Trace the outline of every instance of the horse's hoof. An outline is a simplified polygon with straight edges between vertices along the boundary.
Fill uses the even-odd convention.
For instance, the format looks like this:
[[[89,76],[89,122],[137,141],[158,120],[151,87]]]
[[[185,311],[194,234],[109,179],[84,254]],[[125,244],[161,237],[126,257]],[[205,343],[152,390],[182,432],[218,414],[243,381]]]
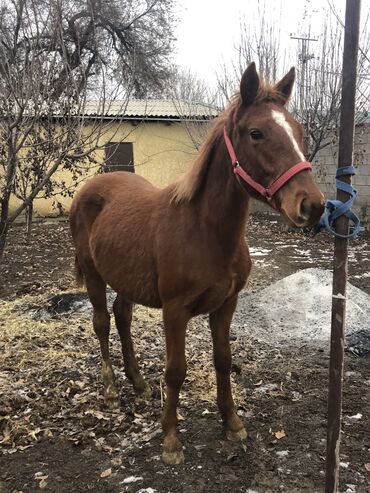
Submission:
[[[115,410],[120,408],[120,401],[118,397],[117,398],[113,398],[109,397],[110,398],[105,398],[105,405],[111,410]]]
[[[114,389],[110,388],[105,392],[104,398],[105,404],[108,408],[112,410],[117,409],[120,407],[120,397],[118,391]]]
[[[152,391],[151,387],[147,384],[145,384],[145,386],[140,388],[136,388],[135,391],[136,395],[141,398],[145,400],[147,400],[151,399],[152,395]]]
[[[162,461],[167,465],[178,465],[184,462],[184,455],[182,450],[170,451],[168,451],[164,450],[162,454]]]
[[[228,440],[236,442],[239,441],[245,440],[247,437],[247,432],[244,427],[236,431],[228,430],[226,430],[226,436]]]

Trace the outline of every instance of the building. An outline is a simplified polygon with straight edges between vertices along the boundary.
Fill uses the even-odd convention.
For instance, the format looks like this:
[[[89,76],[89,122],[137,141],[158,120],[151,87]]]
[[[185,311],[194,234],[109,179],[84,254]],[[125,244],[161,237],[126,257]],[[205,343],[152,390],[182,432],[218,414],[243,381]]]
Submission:
[[[63,170],[57,172],[57,179],[62,180],[74,190],[83,185],[84,182],[99,171],[107,172],[120,170],[134,172],[144,177],[158,187],[163,187],[175,180],[178,175],[184,172],[189,163],[193,160],[210,120],[217,116],[219,112],[216,108],[198,103],[188,103],[181,101],[155,100],[132,100],[127,102],[117,101],[107,104],[102,108],[99,102],[90,101],[86,103],[82,117],[84,121],[83,131],[87,134],[95,132],[94,128],[99,129],[98,147],[94,153],[95,165],[86,166],[76,186],[69,171]],[[41,216],[47,216],[68,213],[73,194],[58,194],[50,198],[37,198],[34,202],[34,214]]]
[[[57,194],[49,198],[37,198],[34,202],[34,212],[41,217],[68,213],[73,194],[84,182],[99,171],[107,172],[119,170],[134,172],[144,177],[158,187],[164,187],[176,179],[192,161],[207,130],[209,122],[219,114],[219,109],[198,103],[187,103],[183,101],[155,100],[132,100],[127,102],[115,101],[101,107],[100,102],[87,101],[82,118],[84,122],[84,133],[93,132],[95,127],[100,129],[97,149],[94,153],[95,164],[86,166],[76,185],[69,171],[63,170],[57,173],[57,180],[61,180],[70,185],[72,194]],[[359,190],[354,209],[365,223],[370,221],[370,122],[368,118],[356,126],[354,156],[354,164],[359,172],[353,179],[354,186]],[[313,159],[313,170],[317,181],[326,198],[336,198],[335,175],[337,165],[338,139],[333,135],[326,146]],[[266,206],[256,202],[252,210],[271,210]],[[16,198],[11,205],[16,205]]]

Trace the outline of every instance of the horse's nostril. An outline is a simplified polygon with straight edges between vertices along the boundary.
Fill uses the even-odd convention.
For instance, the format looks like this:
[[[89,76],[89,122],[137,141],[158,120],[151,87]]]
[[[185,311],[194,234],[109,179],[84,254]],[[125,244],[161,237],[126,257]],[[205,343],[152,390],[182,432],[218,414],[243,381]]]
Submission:
[[[302,218],[306,219],[306,220],[310,218],[312,208],[311,203],[308,199],[307,200],[306,198],[302,200],[300,207],[300,214]]]

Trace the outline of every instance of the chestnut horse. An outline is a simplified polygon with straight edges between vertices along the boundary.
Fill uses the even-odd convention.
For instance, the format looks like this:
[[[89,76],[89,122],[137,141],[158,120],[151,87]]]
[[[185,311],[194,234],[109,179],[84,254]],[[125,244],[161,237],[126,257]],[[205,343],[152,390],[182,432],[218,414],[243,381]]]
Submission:
[[[261,82],[253,62],[242,76],[239,92],[235,95],[226,111],[216,120],[195,161],[182,178],[163,189],[156,188],[142,177],[127,172],[115,172],[94,177],[79,191],[73,202],[70,215],[71,228],[76,251],[77,281],[85,283],[93,308],[93,326],[100,343],[105,400],[108,406],[119,406],[119,396],[109,355],[110,318],[106,302],[106,285],[110,285],[117,294],[113,309],[117,328],[121,339],[125,372],[138,394],[149,390],[139,370],[130,333],[133,303],[162,309],[166,343],[166,363],[165,376],[167,396],[162,418],[164,438],[162,459],[168,464],[179,464],[184,458],[180,441],[177,435],[177,408],[180,389],[186,374],[185,347],[185,334],[188,321],[196,315],[208,313],[213,341],[214,362],[217,379],[217,401],[227,437],[232,440],[244,439],[248,435],[234,408],[230,382],[231,356],[229,342],[229,329],[239,292],[245,284],[251,269],[251,262],[245,238],[245,228],[251,196],[268,202],[292,224],[301,227],[310,226],[317,222],[323,211],[323,197],[314,181],[309,163],[305,163],[302,150],[303,131],[284,106],[290,96],[295,76],[294,67],[274,87]]]

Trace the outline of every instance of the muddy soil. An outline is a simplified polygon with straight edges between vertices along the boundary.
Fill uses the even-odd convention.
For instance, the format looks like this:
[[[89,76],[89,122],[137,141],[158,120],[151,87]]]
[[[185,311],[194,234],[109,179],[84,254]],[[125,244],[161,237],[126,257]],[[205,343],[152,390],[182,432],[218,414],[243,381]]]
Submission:
[[[252,339],[248,334],[232,333],[233,368],[232,379],[236,404],[250,434],[244,444],[225,441],[215,402],[215,383],[212,366],[210,336],[206,317],[199,317],[190,323],[187,341],[188,374],[181,394],[179,427],[185,450],[185,464],[177,467],[164,466],[160,460],[161,438],[159,422],[164,396],[164,343],[160,312],[139,308],[134,313],[133,332],[141,367],[153,390],[151,400],[137,399],[123,372],[118,337],[112,329],[112,358],[121,392],[121,410],[108,412],[102,400],[98,342],[93,334],[88,313],[56,312],[50,318],[34,317],[47,305],[50,295],[73,290],[73,253],[67,223],[37,224],[32,242],[26,245],[21,227],[14,228],[0,272],[1,294],[0,346],[5,348],[0,363],[0,493],[45,491],[65,493],[82,492],[158,492],[323,492],[325,462],[327,374],[328,354],[324,349],[307,346],[278,347]],[[332,240],[325,236],[313,238],[305,233],[285,230],[275,219],[257,217],[250,221],[248,235],[254,267],[247,292],[255,292],[286,276],[306,267],[332,268]],[[341,492],[370,492],[370,437],[369,428],[370,400],[370,359],[346,354],[341,457]],[[368,235],[350,244],[349,281],[370,294],[370,243]]]

